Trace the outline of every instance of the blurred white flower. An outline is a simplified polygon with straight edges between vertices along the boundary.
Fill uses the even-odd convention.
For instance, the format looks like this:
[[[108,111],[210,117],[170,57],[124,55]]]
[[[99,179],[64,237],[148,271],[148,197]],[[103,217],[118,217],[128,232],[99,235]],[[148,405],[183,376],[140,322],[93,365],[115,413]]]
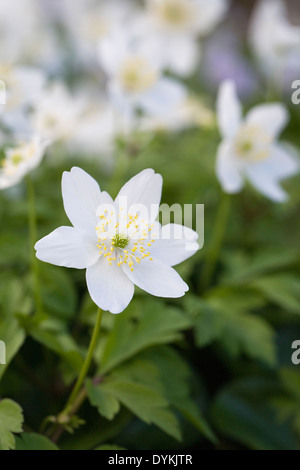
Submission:
[[[38,101],[35,105],[34,109],[30,117],[30,120],[32,131],[40,135],[45,139],[53,141],[62,140],[66,140],[76,133],[77,127],[79,124],[79,118],[83,111],[84,102],[82,98],[71,95],[65,86],[60,82],[44,89],[43,93]]]
[[[30,106],[35,105],[41,94],[46,81],[46,78],[43,72],[38,68],[27,66],[13,66],[9,64],[0,63],[0,79],[5,83],[6,93],[6,104],[0,104],[0,110],[5,111],[0,118],[8,125],[16,129],[19,119],[19,115],[23,113],[25,106]]]
[[[100,42],[99,50],[100,60],[102,66],[108,77],[108,89],[110,97],[113,103],[125,112],[130,114],[137,110],[141,110],[152,115],[158,115],[170,112],[170,110],[175,108],[186,97],[186,91],[183,85],[173,79],[164,77],[162,72],[163,62],[161,50],[156,47],[152,42],[139,37],[134,37],[122,30],[117,30]]]
[[[37,43],[35,35],[39,27],[38,3],[34,0],[1,0],[0,5],[0,32],[1,54],[1,60],[13,62],[21,59],[26,54],[26,50],[33,39]]]
[[[215,126],[215,113],[198,97],[191,95],[186,98],[182,103],[171,112],[162,116],[145,116],[140,122],[140,129],[148,132],[163,131],[178,132],[185,129],[196,127],[209,128]]]
[[[299,171],[299,163],[291,151],[278,143],[277,138],[288,122],[288,114],[286,108],[280,103],[259,105],[251,109],[243,120],[241,105],[237,97],[234,82],[226,81],[220,87],[217,106],[219,128],[223,139],[218,151],[217,160],[217,175],[225,193],[238,193],[243,187],[245,178],[249,180],[258,191],[274,201],[281,202],[287,200],[287,195],[280,185],[281,180],[291,176]]]
[[[101,192],[95,180],[81,169],[76,167],[62,175],[62,192],[65,210],[74,227],[60,227],[36,243],[37,257],[41,260],[52,264],[86,270],[86,279],[89,292],[94,302],[102,309],[116,314],[122,312],[128,305],[133,297],[135,285],[155,296],[175,298],[183,296],[188,289],[187,285],[172,267],[193,255],[198,250],[197,234],[190,229],[174,224],[167,225],[163,228],[156,222],[162,190],[162,177],[150,169],[142,171],[123,186],[115,201],[105,192]],[[153,239],[153,228],[158,236]]]
[[[261,0],[258,4],[254,12],[250,27],[250,35],[249,40],[255,54],[264,72],[268,74],[272,80],[282,80],[282,76],[285,67],[293,55],[297,53],[298,61],[300,56],[300,26],[295,26],[289,21],[288,14],[285,4],[282,0]]]
[[[62,17],[71,35],[73,45],[76,46],[76,51],[83,62],[87,62],[94,61],[97,54],[97,48],[99,40],[123,23],[127,24],[131,22],[135,14],[137,7],[136,3],[130,0],[111,0],[107,1],[83,0],[60,0],[60,5]]]
[[[4,189],[16,185],[31,171],[39,165],[44,155],[45,149],[48,143],[36,135],[29,140],[25,141],[21,141],[15,146],[7,148],[4,152],[4,158],[0,160],[0,189]]]
[[[145,29],[148,34],[152,35],[152,40],[160,43],[161,50],[165,58],[166,66],[176,73],[183,76],[188,75],[194,70],[199,60],[200,54],[200,45],[197,39],[210,33],[223,18],[228,6],[228,0],[210,0],[209,2],[205,0],[146,0],[146,15],[140,27]]]
[[[112,163],[111,156],[114,150],[115,139],[119,130],[115,110],[107,102],[101,101],[99,98],[94,102],[98,104],[85,110],[81,117],[76,130],[70,138],[67,143],[68,148],[71,152],[81,156],[86,155],[93,156],[97,156],[97,158],[102,158],[103,163],[105,163],[110,167]]]

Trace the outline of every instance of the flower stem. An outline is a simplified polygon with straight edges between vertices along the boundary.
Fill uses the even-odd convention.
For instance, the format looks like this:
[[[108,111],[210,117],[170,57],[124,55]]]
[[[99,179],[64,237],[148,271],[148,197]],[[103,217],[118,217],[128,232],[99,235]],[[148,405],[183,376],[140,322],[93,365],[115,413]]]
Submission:
[[[34,280],[34,295],[36,312],[41,314],[42,310],[42,302],[40,286],[39,277],[38,261],[35,255],[34,246],[37,240],[37,227],[36,216],[35,199],[35,195],[34,186],[30,175],[27,175],[26,180],[27,186],[28,208],[28,217],[29,237],[32,275]]]
[[[229,194],[223,193],[221,203],[217,214],[213,232],[212,240],[210,248],[208,249],[206,257],[204,261],[204,266],[202,274],[202,288],[205,290],[210,286],[212,281],[224,238],[226,230],[228,219],[230,212],[230,207],[231,197]]]
[[[55,442],[61,437],[65,429],[65,424],[69,423],[72,417],[82,405],[86,398],[86,391],[83,385],[85,379],[90,368],[93,357],[99,336],[103,312],[99,307],[96,322],[90,343],[87,355],[82,367],[78,378],[70,396],[64,408],[55,419],[55,423],[49,431],[47,435]],[[46,419],[42,424],[42,428],[45,428],[49,419]]]
[[[62,415],[68,414],[69,411],[72,410],[74,403],[77,399],[77,396],[82,386],[90,367],[99,336],[101,325],[103,311],[99,307],[98,311],[96,323],[94,329],[90,343],[88,351],[87,356],[84,362],[78,378],[71,394],[64,409],[61,414]]]

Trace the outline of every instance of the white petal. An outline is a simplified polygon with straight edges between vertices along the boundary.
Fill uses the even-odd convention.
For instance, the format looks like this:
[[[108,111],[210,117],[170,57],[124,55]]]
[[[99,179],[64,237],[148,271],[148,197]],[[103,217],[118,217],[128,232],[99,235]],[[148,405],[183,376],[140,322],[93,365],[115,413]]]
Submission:
[[[286,107],[279,103],[267,104],[257,106],[252,109],[248,114],[245,121],[249,124],[258,126],[262,128],[270,135],[275,138],[278,137],[287,124],[289,119],[289,115]]]
[[[106,191],[102,191],[100,197],[99,201],[100,203],[100,208],[102,204],[107,205],[114,205],[114,202],[112,198]],[[98,210],[96,212],[98,216]],[[96,208],[98,209],[99,206]]]
[[[198,63],[200,59],[201,51],[201,46],[192,37],[180,35],[179,37],[176,37],[169,40],[169,43],[164,44],[167,64],[172,71],[181,76],[185,77],[190,75],[194,70]]]
[[[249,167],[245,167],[246,172],[249,173],[250,169],[254,173],[258,173],[261,178],[270,179],[281,180],[294,175],[300,170],[299,161],[293,153],[293,149],[286,148],[281,145],[277,144],[272,147],[272,148],[270,157],[264,161],[253,164]]]
[[[162,115],[166,114],[177,107],[183,102],[187,95],[186,89],[182,84],[177,81],[173,79],[165,78],[161,78],[148,93],[146,93],[140,97],[139,101],[142,108],[148,113],[154,115]]]
[[[259,192],[275,202],[283,202],[287,200],[288,196],[285,191],[281,187],[279,181],[276,179],[259,172],[253,167],[249,167],[246,174],[248,178],[253,185]]]
[[[129,304],[133,296],[134,290],[134,286],[120,267],[118,267],[116,262],[110,266],[106,258],[101,257],[97,263],[87,269],[86,276],[88,289],[92,299],[98,307],[106,311],[107,310],[115,314],[121,313]]]
[[[237,193],[243,188],[244,182],[237,163],[235,158],[233,156],[231,142],[227,141],[223,141],[220,145],[218,150],[217,159],[217,165],[216,169],[218,178],[221,185],[224,191],[228,193]]]
[[[20,66],[15,68],[14,75],[14,82],[18,83],[20,95],[24,101],[24,102],[32,104],[33,100],[37,100],[39,96],[46,81],[46,77],[40,70],[33,67]]]
[[[147,211],[148,216],[148,220],[156,220],[162,192],[162,185],[163,181],[161,175],[157,174],[151,169],[146,169],[141,172],[129,180],[120,191],[116,199],[115,204],[117,206],[123,206],[125,201],[127,208],[127,212],[129,212],[132,205],[137,204],[144,206],[144,210]]]
[[[299,162],[293,154],[288,152],[285,148],[279,145],[275,145],[272,149],[272,154],[267,160],[250,165],[245,166],[244,170],[247,177],[256,188],[260,192],[271,199],[277,202],[282,202],[287,199],[287,195],[278,182],[297,173],[300,168]]]
[[[242,118],[242,112],[241,105],[237,96],[236,89],[234,82],[229,80],[222,83],[219,90],[217,101],[217,115],[219,128],[221,133],[224,138],[229,138],[234,136],[238,129],[241,124]]]
[[[62,179],[62,192],[65,211],[70,221],[74,227],[77,227],[87,231],[94,231],[97,224],[96,210],[101,201],[101,192],[98,184],[91,176],[81,169],[76,167],[73,167],[70,172],[64,172]]]
[[[83,269],[96,263],[99,257],[99,251],[97,248],[97,243],[96,232],[94,237],[86,233],[72,227],[60,227],[40,240],[35,244],[36,254],[37,258],[45,262],[59,266],[69,267],[70,268]]]
[[[249,180],[250,178],[253,185],[257,190],[270,199],[275,202],[284,202],[288,200],[288,196],[287,194],[282,188],[278,182],[274,180],[264,181],[256,175],[250,177],[250,174],[249,176]]]
[[[300,164],[299,155],[297,151],[293,146],[282,144],[277,144],[273,146],[271,160],[272,162],[273,174],[280,179],[288,178],[296,174],[300,171]]]
[[[229,4],[227,0],[196,0],[195,5],[197,9],[195,21],[197,28],[198,33],[202,36],[209,34],[224,17]]]
[[[152,295],[160,297],[173,298],[182,297],[189,289],[186,283],[181,278],[177,272],[171,267],[154,258],[152,261],[146,257],[140,264],[135,263],[133,271],[126,265],[123,265],[123,269],[131,281],[139,287]]]
[[[192,256],[200,248],[197,242],[198,234],[190,228],[175,224],[168,224],[163,226],[160,232],[159,239],[156,238],[151,248],[151,255],[169,266],[174,266],[182,262]]]
[[[114,31],[99,42],[99,55],[100,63],[106,73],[111,76],[116,74],[124,58],[129,53],[128,46],[128,40],[126,35],[122,34],[122,31],[119,31],[115,28]]]

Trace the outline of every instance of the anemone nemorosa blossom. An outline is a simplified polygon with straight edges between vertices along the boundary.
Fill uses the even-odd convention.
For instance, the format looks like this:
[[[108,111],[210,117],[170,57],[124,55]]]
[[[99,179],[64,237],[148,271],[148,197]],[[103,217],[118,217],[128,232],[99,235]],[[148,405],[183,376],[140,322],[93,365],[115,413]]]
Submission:
[[[108,91],[112,103],[123,112],[131,114],[138,110],[150,115],[163,115],[175,109],[186,98],[186,89],[182,84],[173,78],[164,76],[164,69],[165,65],[163,52],[160,45],[146,37],[130,32],[126,29],[119,28],[113,31],[100,41],[99,50],[99,56],[101,65],[108,78]]]
[[[199,247],[197,243],[197,233],[188,228],[175,224],[168,224],[163,227],[155,220],[158,214],[162,188],[162,177],[150,169],[144,170],[126,183],[120,191],[114,202],[107,192],[102,192],[94,179],[80,168],[75,167],[69,172],[64,172],[62,180],[62,192],[65,211],[73,226],[60,227],[36,243],[37,256],[40,260],[56,265],[86,270],[87,286],[92,299],[99,307],[112,313],[120,313],[127,307],[133,297],[135,285],[155,296],[175,298],[183,296],[188,289],[187,285],[172,267],[193,255]]]
[[[217,175],[225,193],[237,193],[243,188],[245,179],[249,180],[254,187],[265,196],[276,202],[282,202],[287,199],[287,195],[280,185],[280,181],[295,174],[299,171],[299,163],[291,148],[285,147],[276,140],[288,121],[288,114],[286,108],[281,103],[265,104],[256,106],[249,111],[245,118],[242,118],[242,109],[236,93],[234,82],[226,81],[221,85],[218,97],[217,107],[219,128],[223,138],[218,151],[217,160]]]
[[[14,146],[6,148],[4,152],[4,157],[0,163],[0,189],[5,189],[13,186],[21,182],[21,181],[25,176],[39,165],[44,156],[45,150],[49,142],[43,139],[39,136],[35,135],[29,139],[17,142]]]

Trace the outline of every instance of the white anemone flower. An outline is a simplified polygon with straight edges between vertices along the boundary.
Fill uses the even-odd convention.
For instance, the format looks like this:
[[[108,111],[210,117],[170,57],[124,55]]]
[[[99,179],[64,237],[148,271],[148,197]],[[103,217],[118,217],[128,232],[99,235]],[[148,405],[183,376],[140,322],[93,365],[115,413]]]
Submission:
[[[35,136],[26,141],[21,141],[16,145],[5,150],[5,156],[0,162],[0,189],[5,189],[13,186],[17,184],[31,171],[39,165],[44,155],[45,150],[48,143],[40,138],[39,136]]]
[[[82,97],[72,96],[67,89],[62,83],[58,82],[53,84],[51,87],[45,88],[34,108],[30,121],[33,131],[40,135],[45,139],[53,141],[69,139],[72,135],[76,133],[76,129],[79,123],[79,118],[83,110],[84,103]]]
[[[103,167],[110,171],[113,166],[113,157],[115,149],[116,137],[125,133],[118,124],[118,117],[115,109],[99,96],[96,95],[94,105],[88,107],[81,116],[79,124],[76,129],[71,138],[66,142],[68,150],[74,155],[96,157]]]
[[[162,177],[150,169],[144,170],[126,183],[120,191],[115,201],[105,192],[101,192],[97,182],[80,168],[75,167],[69,172],[64,172],[62,180],[62,192],[65,211],[73,227],[67,226],[58,228],[35,244],[37,259],[60,266],[82,269],[86,268],[86,276],[87,286],[92,299],[100,308],[116,314],[121,312],[129,305],[134,293],[134,285],[155,296],[174,298],[182,297],[188,289],[187,285],[172,267],[180,263],[194,254],[199,247],[197,243],[197,233],[188,228],[173,223],[162,227],[155,220],[158,213],[162,189]]]
[[[199,37],[203,37],[210,33],[223,18],[228,6],[227,0],[183,0],[146,0],[146,14],[144,23],[148,33],[153,35],[153,39],[160,43],[161,50],[164,55],[167,67],[179,75],[185,76],[190,74],[195,68],[200,57],[200,45],[197,40]]]
[[[0,78],[5,83],[6,95],[6,104],[0,104],[0,109],[4,108],[5,112],[2,118],[7,122],[13,121],[14,113],[18,113],[27,105],[32,105],[36,103],[41,93],[46,81],[46,78],[43,72],[37,68],[29,66],[16,66],[6,63],[0,63]]]
[[[41,19],[39,9],[39,3],[35,0],[1,0],[0,5],[0,31],[1,53],[1,59],[16,62],[26,58],[29,49],[33,42],[38,43],[40,42],[36,40],[36,33],[39,28]]]
[[[118,30],[107,36],[104,40],[100,42],[99,52],[101,64],[108,77],[108,90],[113,103],[121,109],[129,114],[138,109],[142,110],[148,114],[157,115],[166,113],[177,106],[186,97],[186,91],[183,85],[171,78],[164,77],[162,71],[163,63],[162,52],[152,42],[140,37],[134,37],[123,30]]]
[[[174,110],[166,115],[157,117],[155,116],[146,116],[140,123],[140,130],[151,132],[155,132],[159,131],[166,132],[179,132],[185,129],[194,128],[213,128],[215,125],[215,114],[198,96],[190,95]]]
[[[76,46],[76,51],[84,62],[95,61],[95,57],[97,53],[97,47],[99,40],[103,38],[124,22],[127,24],[133,20],[138,9],[136,3],[129,0],[108,0],[104,1],[86,0],[60,0],[61,17],[72,35],[72,41]]]
[[[255,9],[251,23],[249,40],[255,54],[265,72],[270,75],[274,80],[278,79],[278,74],[283,72],[283,68],[287,65],[289,58],[295,54],[300,54],[300,25],[297,26],[292,24],[289,19],[285,3],[281,0],[261,0]]]
[[[225,192],[230,193],[237,193],[244,187],[244,179],[248,179],[257,190],[273,201],[282,202],[287,199],[287,195],[280,185],[280,181],[295,174],[299,171],[299,163],[291,151],[287,149],[276,140],[288,122],[288,114],[286,108],[280,103],[258,105],[250,110],[243,120],[241,105],[238,99],[234,83],[226,80],[220,87],[217,106],[219,128],[223,138],[218,151],[217,162],[217,176]]]

